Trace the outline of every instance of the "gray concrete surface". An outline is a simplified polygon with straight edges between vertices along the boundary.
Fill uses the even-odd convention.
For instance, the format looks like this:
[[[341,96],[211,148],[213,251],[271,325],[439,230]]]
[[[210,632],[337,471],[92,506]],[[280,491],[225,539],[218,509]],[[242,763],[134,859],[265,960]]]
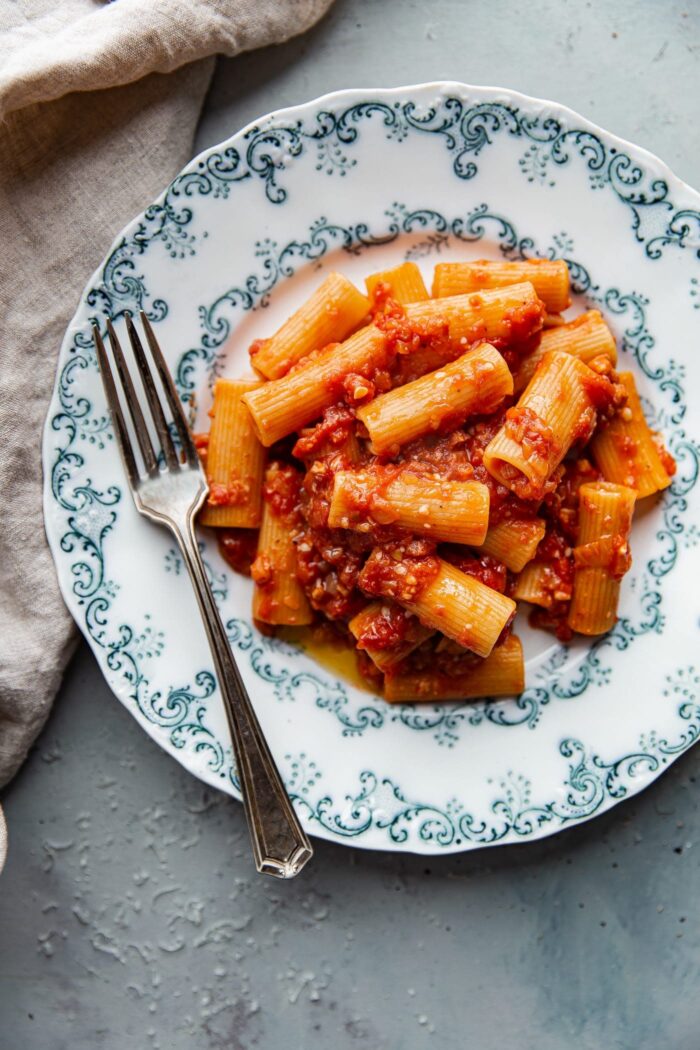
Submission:
[[[0,881],[0,1050],[251,1050],[318,1050],[446,1048],[557,1050],[574,1045],[583,1050],[695,1050],[700,1044],[700,849],[700,749],[685,756],[647,793],[590,824],[539,844],[437,859],[355,852],[321,842],[306,877],[284,886],[252,876],[241,808],[200,785],[154,746],[110,695],[84,645],[71,666],[53,716],[24,769],[3,796],[12,836],[8,865]],[[697,133],[700,38],[698,3],[536,0],[518,5],[500,0],[340,0],[328,18],[302,41],[220,64],[197,137],[201,149],[263,112],[342,86],[403,83],[445,77],[505,85],[562,100],[611,129],[657,151],[688,181],[700,184],[700,138]]]

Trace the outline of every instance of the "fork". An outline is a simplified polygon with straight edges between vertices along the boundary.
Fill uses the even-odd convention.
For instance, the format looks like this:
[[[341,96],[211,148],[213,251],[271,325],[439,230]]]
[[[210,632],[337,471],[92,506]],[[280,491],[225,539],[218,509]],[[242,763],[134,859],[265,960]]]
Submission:
[[[182,406],[149,320],[142,310],[139,314],[149,348],[151,365],[130,314],[125,315],[128,336],[160,449],[154,448],[146,419],[112,321],[107,319],[106,326],[119,384],[137,437],[134,445],[123,414],[114,373],[98,326],[93,324],[93,337],[104,387],[128,481],[137,510],[151,520],[168,528],[175,537],[190,575],[210,645],[229,727],[257,871],[281,878],[291,878],[298,874],[314,853],[290,801],[254,711],[233,656],[205,571],[194,532],[194,520],[208,493],[208,483],[183,412]],[[178,434],[180,455],[173,439],[173,430]]]

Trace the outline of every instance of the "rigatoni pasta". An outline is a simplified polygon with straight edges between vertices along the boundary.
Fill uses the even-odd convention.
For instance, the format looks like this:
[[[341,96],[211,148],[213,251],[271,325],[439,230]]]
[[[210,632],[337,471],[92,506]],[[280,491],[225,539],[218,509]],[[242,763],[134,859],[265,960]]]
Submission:
[[[512,632],[517,603],[523,603],[531,623],[567,641],[577,632],[592,636],[614,625],[622,575],[630,565],[629,536],[635,501],[668,485],[675,467],[659,436],[648,429],[631,373],[616,374],[617,351],[611,330],[597,309],[569,318],[569,273],[563,261],[527,260],[515,262],[438,263],[429,297],[422,268],[412,261],[369,274],[366,295],[334,273],[275,335],[252,345],[251,357],[263,380],[221,380],[216,386],[212,433],[197,440],[209,462],[210,501],[200,520],[217,528],[225,558],[253,577],[253,617],[266,632],[289,625],[321,634],[324,646],[351,645],[364,680],[390,703],[433,702],[518,695],[525,686],[523,647]]]
[[[372,525],[394,525],[413,533],[429,536],[437,541],[460,543],[478,546],[484,542],[488,527],[490,497],[488,486],[476,481],[448,481],[414,474],[408,469],[387,471],[376,468],[362,471],[341,471],[335,474],[333,490],[328,515],[328,523],[331,528],[353,529],[368,532]]]
[[[676,466],[662,447],[658,446],[644,416],[633,374],[628,372],[620,372],[618,378],[625,388],[627,395],[626,404],[620,413],[595,435],[591,442],[591,456],[606,480],[636,489],[639,498],[644,498],[669,486]]]
[[[512,391],[512,376],[501,354],[489,344],[483,343],[451,363],[414,381],[377,397],[366,406],[358,409],[357,416],[369,432],[373,453],[389,452],[431,431],[436,431],[448,421],[456,423],[471,415],[491,413]]]
[[[508,410],[504,424],[485,451],[484,462],[492,475],[522,498],[531,499],[542,498],[553,473],[575,441],[589,439],[597,420],[597,406],[604,401],[612,401],[614,392],[609,381],[595,373],[579,359],[566,353],[549,351],[542,359],[532,379],[515,407]]]
[[[611,331],[598,310],[588,310],[572,321],[553,325],[542,332],[538,347],[523,358],[514,375],[514,390],[517,394],[526,387],[543,357],[549,351],[565,352],[574,355],[587,364],[601,355],[607,357],[612,366],[616,366],[617,358],[616,344]]]
[[[464,346],[470,343],[499,339],[508,342],[526,339],[541,329],[544,316],[544,308],[531,283],[523,282],[516,285],[410,304],[404,310],[409,323],[418,324],[441,319],[447,326],[450,338],[455,345]]]
[[[266,624],[295,626],[309,624],[313,619],[309,602],[297,576],[296,567],[296,552],[294,540],[296,521],[295,507],[297,480],[292,468],[286,468],[276,461],[267,468],[265,479],[265,496],[256,558],[250,571],[254,581],[253,616],[255,620]]]
[[[436,670],[401,673],[388,668],[385,680],[384,698],[390,703],[425,702],[518,696],[525,688],[525,671],[522,644],[516,636],[510,635],[503,644],[494,649],[488,657],[477,663],[470,669],[457,675],[449,675]]]
[[[375,326],[366,326],[339,346],[331,346],[309,362],[301,365],[289,375],[266,384],[248,394],[244,398],[252,417],[255,429],[263,445],[270,446],[316,418],[328,407],[343,396],[343,379],[351,375],[367,376],[384,364],[387,341],[383,332]],[[360,387],[366,394],[369,386]]]
[[[466,263],[442,263],[435,266],[432,293],[434,298],[446,297],[526,282],[530,282],[549,313],[558,313],[566,309],[571,303],[569,273],[566,263],[561,260],[529,259],[521,261],[500,261],[482,260]]]
[[[575,570],[573,592],[568,619],[569,626],[580,634],[597,635],[608,631],[615,623],[622,576],[628,571],[631,561],[628,539],[630,533],[637,492],[627,487],[608,482],[598,482],[582,486],[579,491],[580,506],[578,543],[573,552]]]
[[[381,549],[375,549],[365,564],[359,579],[360,588],[367,594],[392,599],[417,616],[423,625],[440,632],[481,657],[487,657],[516,610],[514,601],[443,560],[436,557],[429,578],[421,577],[412,563],[399,559]]]
[[[415,262],[405,262],[394,268],[373,274],[366,278],[366,288],[370,300],[376,303],[382,299],[390,298],[401,304],[415,303],[430,298],[419,268]]]
[[[386,673],[402,664],[408,656],[434,633],[431,629],[423,626],[420,621],[393,603],[380,601],[370,603],[349,621],[348,627],[356,642],[358,650],[367,654],[373,662],[382,672]]]
[[[288,372],[292,366],[312,352],[333,343],[342,341],[354,330],[369,313],[370,305],[368,299],[358,291],[352,283],[339,273],[331,273],[313,294],[280,328],[272,337],[255,345],[252,361],[254,368],[268,379],[276,379]]]
[[[262,386],[257,380],[218,379],[214,389],[214,402],[211,412],[212,424],[208,443],[206,464],[209,489],[207,501],[200,515],[199,521],[206,526],[249,528],[259,526],[261,517],[263,476],[265,461],[265,450],[257,438],[248,410],[242,401],[243,395]]]
[[[478,549],[502,562],[509,570],[518,573],[534,558],[538,546],[546,531],[546,522],[540,518],[516,518],[503,519],[489,528],[481,544],[474,544]]]

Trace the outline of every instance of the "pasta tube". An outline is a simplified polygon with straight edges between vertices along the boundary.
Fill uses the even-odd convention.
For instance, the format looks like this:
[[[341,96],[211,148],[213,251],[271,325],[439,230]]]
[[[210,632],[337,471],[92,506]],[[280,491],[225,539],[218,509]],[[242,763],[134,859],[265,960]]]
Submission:
[[[367,653],[374,663],[381,671],[386,672],[398,666],[405,658],[434,633],[431,629],[424,627],[417,619],[410,617],[399,607],[385,602],[377,601],[369,604],[348,623],[349,630],[357,642],[357,648]],[[398,612],[402,620],[402,637],[391,645],[378,645],[385,630],[390,630]]]
[[[357,411],[357,415],[369,431],[373,452],[380,453],[396,450],[402,445],[431,431],[435,431],[448,421],[454,427],[470,415],[492,412],[512,390],[512,376],[505,361],[499,352],[489,344],[485,343],[468,352],[453,362],[412,382],[381,395]]]
[[[251,575],[254,581],[253,618],[263,623],[281,625],[304,625],[312,622],[313,616],[309,603],[296,575],[296,551],[293,539],[295,525],[293,508],[288,507],[298,491],[298,477],[293,469],[272,462],[265,473],[265,496],[256,558],[251,568]]]
[[[448,325],[449,337],[456,346],[485,340],[497,339],[507,341],[524,339],[542,328],[544,309],[531,283],[523,282],[512,286],[437,299],[407,305],[405,311],[408,321],[417,323],[443,320]]]
[[[518,601],[524,601],[544,608],[549,609],[555,601],[552,586],[552,574],[546,563],[531,561],[519,572],[513,593],[513,597]]]
[[[311,296],[280,328],[272,337],[257,344],[251,354],[253,367],[268,379],[276,379],[287,373],[292,366],[310,353],[332,343],[342,341],[368,315],[370,307],[368,299],[358,291],[350,281],[339,273],[331,273]]]
[[[260,387],[261,383],[256,380],[218,379],[214,391],[214,401],[211,413],[212,421],[206,462],[209,485],[209,496],[198,518],[200,524],[208,526],[249,528],[258,526],[261,518],[262,488],[265,459],[265,450],[257,438],[247,409],[242,400],[243,395]]]
[[[484,451],[484,463],[490,474],[522,498],[529,499],[541,498],[549,478],[575,441],[588,435],[595,424],[596,412],[593,401],[593,391],[604,389],[607,381],[597,375],[576,357],[560,352],[549,352],[543,358],[534,376],[515,407],[508,410],[504,425]]]
[[[335,475],[328,519],[329,527],[369,531],[373,524],[392,525],[442,541],[478,545],[484,541],[487,533],[490,501],[488,487],[480,482],[443,481],[415,474],[405,469],[374,470],[339,472]]]
[[[375,548],[359,577],[359,586],[371,596],[391,598],[416,615],[424,626],[437,630],[482,657],[487,657],[516,610],[514,601],[489,587],[440,558],[431,559],[434,571],[429,579],[422,581],[416,578],[402,560],[396,560],[381,548]]]
[[[256,432],[263,445],[269,446],[320,416],[323,410],[342,398],[344,378],[350,373],[366,375],[383,366],[386,354],[386,337],[377,327],[367,326],[338,346],[330,346],[313,359],[288,375],[264,384],[260,388],[245,395],[244,400],[251,414]]]
[[[631,488],[607,482],[583,484],[579,491],[579,527],[578,544],[574,551],[574,575],[573,594],[568,616],[568,624],[572,630],[587,635],[596,635],[608,631],[616,622],[621,578],[631,565],[628,541],[637,493]]]
[[[594,461],[606,480],[634,488],[639,498],[643,498],[667,487],[671,480],[643,413],[633,374],[628,372],[621,372],[618,377],[628,393],[627,403],[620,413],[595,435],[591,443],[591,453]],[[672,470],[675,466],[669,457],[669,466]]]
[[[507,286],[523,282],[530,282],[550,313],[559,313],[570,305],[570,285],[568,268],[563,260],[529,259],[517,262],[481,260],[465,263],[442,263],[435,266],[432,295],[436,298]]]
[[[514,391],[518,393],[527,386],[541,360],[548,351],[558,351],[570,353],[587,363],[601,355],[606,355],[614,367],[617,360],[617,352],[614,337],[599,311],[591,309],[570,322],[546,329],[542,334],[538,348],[524,358],[514,376]]]
[[[526,519],[513,518],[504,520],[490,527],[483,542],[477,548],[482,552],[488,554],[500,561],[510,570],[519,573],[534,557],[538,546],[545,534],[547,524],[540,518]]]
[[[384,698],[390,703],[401,703],[421,701],[428,702],[490,698],[519,695],[525,688],[525,672],[522,645],[518,638],[511,635],[500,645],[494,648],[490,655],[471,670],[456,676],[442,675],[439,671],[405,674],[387,672],[384,684]]]
[[[394,268],[373,274],[366,278],[366,287],[369,298],[374,302],[378,301],[381,294],[387,294],[397,302],[404,304],[427,300],[429,296],[419,268],[414,262],[405,262]]]

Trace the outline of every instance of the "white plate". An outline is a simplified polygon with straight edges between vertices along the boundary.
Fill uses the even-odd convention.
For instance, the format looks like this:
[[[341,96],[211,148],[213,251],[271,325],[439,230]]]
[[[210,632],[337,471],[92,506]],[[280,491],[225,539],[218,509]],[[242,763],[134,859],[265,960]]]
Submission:
[[[201,423],[213,377],[247,369],[247,347],[253,338],[270,334],[332,267],[359,281],[371,271],[411,257],[429,274],[435,261],[479,257],[563,256],[570,265],[578,307],[600,307],[623,347],[622,364],[635,371],[653,424],[663,431],[680,467],[671,488],[634,523],[634,565],[623,586],[620,621],[609,637],[562,647],[545,634],[520,628],[527,650],[527,690],[517,701],[395,707],[343,683],[289,644],[261,637],[250,624],[250,584],[228,570],[208,535],[204,553],[232,644],[273,751],[309,833],[358,846],[435,853],[534,839],[588,819],[646,786],[700,734],[699,677],[694,668],[699,622],[698,438],[700,279],[700,198],[652,155],[603,131],[564,107],[505,90],[438,83],[401,89],[344,91],[267,116],[191,162],[155,203],[125,229],[88,285],[64,341],[43,443],[46,527],[65,599],[116,695],[155,740],[200,779],[238,795],[222,710],[192,592],[167,534],[137,515],[124,482],[90,338],[90,322],[143,307],[152,319],[183,396],[196,401]]]

